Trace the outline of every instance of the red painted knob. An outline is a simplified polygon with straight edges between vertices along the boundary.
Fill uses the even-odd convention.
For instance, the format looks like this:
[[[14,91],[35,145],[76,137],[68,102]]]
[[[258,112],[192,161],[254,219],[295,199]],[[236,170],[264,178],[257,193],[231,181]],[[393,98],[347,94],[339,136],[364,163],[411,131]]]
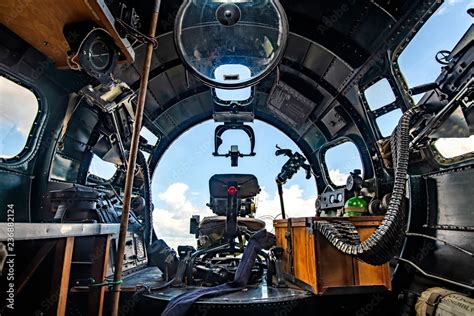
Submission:
[[[232,186],[228,187],[227,191],[229,195],[235,195],[237,192],[237,188],[235,186]]]

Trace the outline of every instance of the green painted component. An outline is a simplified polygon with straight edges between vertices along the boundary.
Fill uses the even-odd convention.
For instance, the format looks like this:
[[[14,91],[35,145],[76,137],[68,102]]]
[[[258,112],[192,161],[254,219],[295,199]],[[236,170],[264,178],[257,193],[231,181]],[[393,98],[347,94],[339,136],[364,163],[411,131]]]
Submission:
[[[367,212],[367,202],[361,197],[356,197],[358,196],[350,198],[345,204],[344,211],[346,217],[360,216]]]
[[[352,217],[361,216],[365,213],[357,212],[348,211],[344,213],[344,217]]]

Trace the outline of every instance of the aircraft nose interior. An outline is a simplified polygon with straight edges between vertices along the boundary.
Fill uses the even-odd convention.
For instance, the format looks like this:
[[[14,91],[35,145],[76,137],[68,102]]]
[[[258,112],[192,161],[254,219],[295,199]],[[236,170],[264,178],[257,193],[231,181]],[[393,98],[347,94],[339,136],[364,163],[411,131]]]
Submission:
[[[473,315],[473,240],[474,90],[473,3],[431,0],[369,1],[272,0],[58,1],[24,2],[4,0],[0,5],[0,135],[0,198],[4,212],[0,212],[0,314],[11,315],[242,315]],[[188,162],[205,182],[205,201],[197,208],[169,192],[156,191],[156,181],[168,182],[171,172],[159,168],[167,160],[172,170]],[[193,153],[190,146],[168,159],[167,154],[202,123],[212,125],[212,132],[194,139],[210,152]],[[308,203],[296,203],[290,186],[301,179],[315,187]],[[276,134],[265,134],[259,124],[271,127],[291,141],[293,147],[279,146]],[[110,177],[90,172],[95,160],[109,164]],[[238,131],[238,142],[224,142],[225,136]],[[165,218],[164,211],[168,200],[174,213]],[[185,173],[177,173],[182,184],[192,178]]]

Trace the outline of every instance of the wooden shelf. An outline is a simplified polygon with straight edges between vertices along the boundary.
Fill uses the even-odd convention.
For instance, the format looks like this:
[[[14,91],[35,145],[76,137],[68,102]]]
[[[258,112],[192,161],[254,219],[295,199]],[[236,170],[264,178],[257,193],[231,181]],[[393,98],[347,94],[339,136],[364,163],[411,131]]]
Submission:
[[[71,50],[63,34],[64,25],[74,23],[90,21],[105,29],[111,34],[121,53],[120,58],[121,62],[133,63],[135,56],[131,45],[127,39],[122,39],[118,34],[114,26],[115,20],[111,13],[105,4],[104,0],[40,0],[30,1],[2,0],[0,3],[0,22],[27,42],[52,60],[58,68],[63,68],[67,67],[67,52]]]
[[[54,239],[52,238],[63,238],[72,236],[77,237],[100,235],[119,234],[120,224],[77,224],[43,223],[14,223],[14,237],[16,241],[25,240]],[[0,241],[6,241],[8,238],[8,223],[0,223]]]

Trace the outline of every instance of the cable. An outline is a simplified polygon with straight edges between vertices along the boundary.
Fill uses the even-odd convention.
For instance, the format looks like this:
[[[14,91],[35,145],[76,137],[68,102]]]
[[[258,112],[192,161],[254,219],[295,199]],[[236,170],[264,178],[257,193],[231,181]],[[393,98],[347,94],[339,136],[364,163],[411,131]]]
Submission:
[[[436,275],[431,274],[426,272],[414,263],[412,261],[398,257],[394,257],[394,259],[401,261],[410,265],[423,275],[427,277],[442,281],[457,286],[465,288],[471,291],[474,291],[474,287],[466,284],[455,281],[450,280]]]
[[[474,257],[474,253],[471,252],[463,248],[456,245],[452,244],[448,242],[435,237],[423,234],[407,232],[404,234],[407,236],[417,237],[421,237],[429,239],[438,241],[448,246],[450,246],[460,251],[461,252],[466,254],[472,257]]]
[[[102,31],[109,35],[111,37],[112,37],[110,33],[106,30],[102,28],[93,28],[92,30],[88,32],[86,36],[83,39],[78,47],[77,51],[71,56],[67,56],[67,63],[70,68],[70,69],[78,71],[82,69],[82,67],[75,61],[79,55],[79,53],[81,50],[84,43],[90,35],[94,32],[98,30]],[[73,65],[71,64],[75,64],[75,66]]]
[[[143,153],[139,150],[137,154],[137,163],[140,167],[142,171],[144,179],[144,190],[145,208],[144,239],[147,250],[151,244],[152,240],[153,220],[153,210],[151,192],[151,182],[150,173],[147,161]]]
[[[150,287],[149,290],[150,292],[153,291],[161,290],[166,288],[172,285],[172,284],[175,280],[175,278],[172,278],[171,280],[164,284],[160,286],[156,287]]]

